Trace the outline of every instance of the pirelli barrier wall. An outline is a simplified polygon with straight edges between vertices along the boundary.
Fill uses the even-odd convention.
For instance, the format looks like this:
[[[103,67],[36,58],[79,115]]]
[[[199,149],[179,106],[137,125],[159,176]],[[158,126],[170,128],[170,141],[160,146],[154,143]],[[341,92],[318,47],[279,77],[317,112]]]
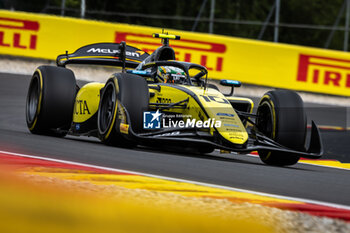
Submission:
[[[199,63],[207,67],[211,78],[220,79],[236,79],[246,83],[275,87],[337,95],[350,96],[350,54],[344,52],[265,42],[214,35],[168,30],[171,34],[179,34],[183,38],[179,41],[170,41],[175,50],[178,60]],[[90,43],[105,42],[116,42],[125,41],[129,44],[151,53],[160,45],[160,41],[151,37],[153,32],[161,32],[160,28],[145,27],[122,24],[110,23],[62,17],[6,11],[0,10],[0,54],[38,58],[50,59],[54,60],[58,54],[62,54],[66,51],[73,52],[79,47]]]

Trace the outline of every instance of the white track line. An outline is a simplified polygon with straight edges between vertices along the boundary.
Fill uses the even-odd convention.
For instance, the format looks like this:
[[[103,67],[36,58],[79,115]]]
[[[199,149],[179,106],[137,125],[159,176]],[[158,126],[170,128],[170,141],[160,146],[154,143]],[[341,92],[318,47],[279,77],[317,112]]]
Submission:
[[[236,188],[225,186],[195,181],[182,179],[156,175],[148,173],[138,172],[128,170],[118,169],[88,164],[57,159],[55,159],[38,156],[24,154],[5,151],[0,151],[0,153],[6,154],[23,157],[38,159],[55,162],[74,165],[82,166],[99,169],[118,172],[127,173],[144,176],[167,180],[171,181],[180,182],[215,188],[233,191],[252,194],[257,195],[268,197],[294,201],[302,202],[310,204],[320,205],[334,208],[350,210],[350,206],[332,203],[300,198],[278,195],[266,193],[253,191],[244,189]]]

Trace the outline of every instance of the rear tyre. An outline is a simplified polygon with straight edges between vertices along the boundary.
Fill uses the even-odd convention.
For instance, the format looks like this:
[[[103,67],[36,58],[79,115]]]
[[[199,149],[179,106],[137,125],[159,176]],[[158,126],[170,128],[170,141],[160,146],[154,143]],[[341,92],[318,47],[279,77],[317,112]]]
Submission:
[[[116,128],[116,124],[118,112],[118,101],[123,105],[129,114],[130,120],[129,124],[134,132],[139,133],[143,131],[143,112],[148,109],[149,99],[149,93],[147,83],[145,79],[135,75],[123,73],[118,73],[112,78],[108,80],[102,92],[100,102],[98,113],[98,129],[99,139],[106,144],[111,145],[124,146],[129,147],[134,145],[121,135]]]
[[[50,66],[39,66],[33,74],[29,87],[26,102],[26,119],[27,125],[31,133],[36,134],[43,134],[57,136],[65,136],[71,124],[76,93],[76,82],[74,74],[71,70],[65,68]]]
[[[280,144],[291,149],[301,151],[305,151],[305,141],[307,128],[306,127],[306,115],[304,111],[303,102],[300,96],[296,92],[287,90],[269,91],[264,95],[259,104],[257,112],[257,120],[256,124],[259,131]],[[267,164],[277,166],[286,166],[296,164],[300,158],[300,156],[290,153],[262,150],[264,151],[258,151],[260,159]]]

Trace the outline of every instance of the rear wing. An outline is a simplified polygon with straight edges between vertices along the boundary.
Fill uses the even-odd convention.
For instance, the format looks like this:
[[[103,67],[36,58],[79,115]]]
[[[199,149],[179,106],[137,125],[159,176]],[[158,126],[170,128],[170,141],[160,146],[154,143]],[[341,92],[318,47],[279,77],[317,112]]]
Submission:
[[[84,46],[76,50],[74,53],[70,54],[66,50],[66,54],[59,55],[56,60],[57,66],[65,67],[65,65],[70,64],[87,64],[102,65],[119,66],[123,68],[136,68],[139,63],[140,63],[150,55],[143,51],[131,46],[128,46],[124,41],[119,44],[113,43],[98,43]]]

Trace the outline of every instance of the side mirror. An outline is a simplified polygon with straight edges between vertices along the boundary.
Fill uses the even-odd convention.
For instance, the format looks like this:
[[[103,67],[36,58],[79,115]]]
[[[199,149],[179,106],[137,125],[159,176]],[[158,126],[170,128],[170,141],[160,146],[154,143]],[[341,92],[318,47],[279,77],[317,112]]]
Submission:
[[[239,87],[241,86],[241,82],[236,80],[221,80],[220,83],[221,85],[226,86],[231,86],[231,92],[228,94],[223,94],[226,96],[232,96],[234,92],[234,87]]]

